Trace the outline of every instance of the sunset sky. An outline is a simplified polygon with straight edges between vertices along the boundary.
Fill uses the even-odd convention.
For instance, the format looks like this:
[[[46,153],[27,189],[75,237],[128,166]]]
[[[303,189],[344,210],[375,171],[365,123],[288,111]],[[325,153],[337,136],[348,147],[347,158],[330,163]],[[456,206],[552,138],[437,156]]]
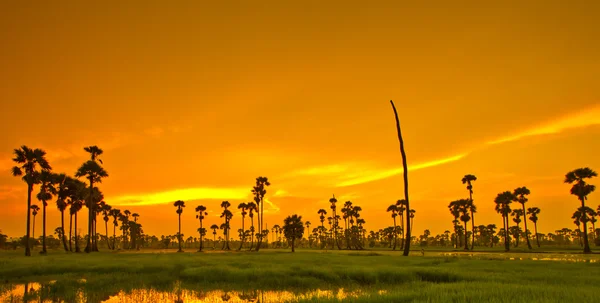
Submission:
[[[342,205],[348,199],[361,206],[368,231],[393,224],[386,207],[403,197],[401,160],[390,99],[394,100],[399,111],[408,156],[411,206],[416,209],[415,234],[429,228],[434,235],[452,228],[448,202],[469,196],[460,179],[466,174],[475,174],[474,201],[478,208],[475,224],[502,223],[492,200],[500,192],[526,185],[531,191],[529,206],[541,207],[539,230],[545,233],[564,227],[575,228],[571,216],[579,204],[562,179],[569,170],[587,166],[600,171],[600,1],[503,2],[502,6],[451,1],[410,4],[399,1],[382,2],[324,1],[235,1],[217,5],[192,1],[169,5],[146,1],[92,4],[77,1],[68,6],[49,2],[36,5],[5,0],[0,5],[0,231],[11,236],[25,235],[26,184],[10,174],[12,151],[22,145],[45,149],[54,171],[72,174],[88,157],[82,147],[95,144],[104,149],[103,164],[110,176],[99,185],[110,205],[139,213],[146,234],[176,234],[178,220],[172,202],[184,199],[183,234],[196,236],[197,225],[192,208],[202,203],[209,208],[208,224],[219,223],[220,201],[229,200],[233,206],[251,199],[250,190],[257,176],[267,176],[273,185],[268,188],[265,216],[267,225],[281,224],[284,217],[297,212],[317,226],[319,208],[329,209],[328,200],[334,193]],[[48,215],[49,234],[59,225],[59,213],[52,201]],[[600,191],[589,196],[588,205],[595,209],[600,203]],[[235,213],[233,229],[239,228],[240,214]],[[37,216],[36,236],[42,234]],[[599,178],[590,183],[600,186]]]

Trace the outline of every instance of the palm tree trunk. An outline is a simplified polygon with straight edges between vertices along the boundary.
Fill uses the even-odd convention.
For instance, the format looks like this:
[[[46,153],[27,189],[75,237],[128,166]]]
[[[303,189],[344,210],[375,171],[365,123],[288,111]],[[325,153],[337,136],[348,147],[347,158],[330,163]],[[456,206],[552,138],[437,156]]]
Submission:
[[[73,252],[72,245],[72,235],[73,219],[73,215],[74,214],[70,213],[69,234],[69,251]]]
[[[33,186],[32,184],[28,184],[28,190],[27,211],[27,225],[26,229],[25,246],[25,256],[31,256],[30,241],[30,227],[31,221],[30,223],[31,212],[30,207],[31,209],[31,195],[33,190]]]
[[[410,250],[411,228],[409,220],[410,220],[410,209],[408,187],[408,169],[405,149],[404,148],[404,143],[401,132],[400,124],[396,108],[392,100],[390,100],[393,110],[395,115],[398,138],[400,145],[400,149],[402,157],[403,163],[404,192],[405,196],[406,206],[406,216],[407,222],[405,234],[406,236],[405,245],[403,255],[408,257]]]
[[[471,250],[475,249],[474,248],[475,238],[475,227],[474,218],[474,214],[471,208],[471,213],[472,231],[472,235]],[[472,196],[471,198],[471,204],[472,202]]]
[[[42,212],[43,217],[42,228],[42,249],[41,253],[44,254],[46,254],[47,253],[46,248],[46,204],[47,206],[46,201],[43,200],[42,203],[42,207],[43,214]]]
[[[536,235],[536,238],[537,246],[540,247],[539,238],[538,232],[537,229],[537,222],[534,222],[534,227]]]
[[[65,227],[64,220],[64,210],[61,210],[61,222],[62,236],[62,240],[65,251],[68,251],[68,248],[66,242],[66,235],[64,225]]]
[[[524,222],[525,232],[526,240],[528,248],[529,249],[531,250],[532,248],[529,238],[527,225],[527,221],[525,205],[524,203],[522,204],[524,216]]]
[[[394,217],[393,219],[394,223],[394,227],[393,234],[394,238],[393,241],[393,245],[392,250],[395,250],[396,248],[397,237],[396,232],[396,218]]]
[[[178,252],[183,252],[181,245],[181,237],[182,239],[181,232],[181,214],[178,214],[179,220],[179,229],[178,240],[179,248]]]
[[[78,244],[78,240],[77,223],[77,212],[75,212],[74,217],[74,236],[75,248],[75,252],[77,253],[81,252]]]
[[[505,224],[505,250],[508,251],[510,250],[510,246],[509,237],[508,232],[509,234],[509,223],[508,216],[505,216],[504,221],[505,221],[504,226]]]
[[[84,250],[86,253],[90,253],[92,250],[92,246],[91,241],[92,237],[93,213],[93,180],[94,179],[90,178],[90,193],[88,199],[88,237],[86,242],[86,246]]]
[[[584,253],[591,253],[591,250],[589,245],[587,227],[587,220],[583,220],[583,235],[584,249]],[[581,198],[582,206],[583,207],[585,207],[585,198],[583,198],[582,200]]]
[[[469,249],[468,244],[468,240],[467,225],[467,221],[464,221],[465,234],[464,238],[465,242],[465,246],[464,250],[468,251]]]
[[[107,222],[109,221],[105,220],[105,224],[106,238],[107,247],[110,251],[112,249],[110,243],[108,232],[108,227]]]

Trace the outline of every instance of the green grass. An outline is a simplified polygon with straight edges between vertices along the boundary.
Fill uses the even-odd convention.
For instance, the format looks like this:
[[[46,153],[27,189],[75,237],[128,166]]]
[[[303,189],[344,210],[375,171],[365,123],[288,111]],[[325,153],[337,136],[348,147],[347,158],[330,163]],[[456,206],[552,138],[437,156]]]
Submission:
[[[91,301],[101,301],[121,291],[130,292],[135,289],[148,288],[163,291],[172,291],[176,284],[187,290],[288,290],[299,292],[314,289],[356,289],[364,291],[358,298],[347,298],[346,301],[367,302],[589,302],[599,300],[596,286],[600,284],[600,263],[556,261],[535,261],[526,259],[533,257],[545,257],[540,253],[533,255],[516,253],[512,254],[485,253],[448,256],[428,251],[425,256],[402,257],[396,252],[337,252],[301,251],[294,253],[267,250],[259,253],[120,253],[106,252],[90,254],[66,254],[62,252],[53,252],[46,256],[36,255],[27,259],[19,252],[0,252],[0,292],[5,291],[12,285],[20,283],[57,281],[43,287],[45,296],[58,297],[71,302],[79,290]],[[577,259],[598,260],[600,255],[576,255]],[[305,302],[328,302],[334,299],[312,298]],[[81,278],[87,279],[86,283],[76,282]],[[555,250],[550,256],[562,255]],[[379,296],[378,289],[387,291]],[[506,260],[516,256],[517,260]]]

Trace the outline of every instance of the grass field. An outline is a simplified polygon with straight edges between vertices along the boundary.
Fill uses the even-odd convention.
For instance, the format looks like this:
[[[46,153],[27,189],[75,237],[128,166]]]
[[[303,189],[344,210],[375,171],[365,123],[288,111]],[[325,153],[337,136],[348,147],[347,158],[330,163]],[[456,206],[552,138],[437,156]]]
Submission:
[[[353,252],[301,250],[294,254],[284,251],[265,250],[260,252],[223,253],[219,252],[195,253],[104,252],[91,254],[69,254],[54,252],[46,256],[36,255],[30,258],[23,257],[20,252],[0,252],[0,291],[6,293],[15,292],[15,285],[27,282],[41,282],[42,288],[27,296],[62,300],[66,302],[101,302],[111,299],[115,302],[155,301],[139,292],[145,290],[173,295],[172,300],[162,296],[164,302],[226,302],[240,302],[241,294],[251,294],[255,297],[268,296],[262,302],[275,302],[295,298],[302,302],[332,302],[344,297],[334,295],[342,290],[355,295],[346,296],[342,301],[356,302],[600,302],[600,255],[585,255],[559,251],[503,254],[494,252],[472,253],[428,251],[422,257],[420,251],[415,251],[413,256],[402,258],[398,252],[371,251]],[[305,295],[317,290],[335,294],[326,296]],[[219,300],[206,297],[211,292],[219,294]],[[194,301],[191,297],[198,298],[203,292],[205,301]],[[280,297],[270,300],[277,293]],[[114,297],[119,293],[122,299]]]

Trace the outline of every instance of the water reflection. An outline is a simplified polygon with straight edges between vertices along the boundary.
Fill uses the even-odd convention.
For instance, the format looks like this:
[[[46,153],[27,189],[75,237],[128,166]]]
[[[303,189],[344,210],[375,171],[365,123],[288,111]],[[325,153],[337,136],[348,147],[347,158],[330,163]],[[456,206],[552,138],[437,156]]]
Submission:
[[[527,253],[525,258],[522,256],[516,257],[514,253],[502,254],[504,253],[495,253],[491,254],[483,252],[475,253],[467,253],[453,252],[451,253],[441,253],[440,256],[453,257],[469,257],[473,259],[489,259],[508,260],[515,261],[515,260],[550,261],[576,262],[597,263],[598,259],[591,256],[586,256],[571,254],[552,255],[544,254]]]
[[[37,302],[50,303],[66,302],[89,303],[95,302],[116,303],[144,302],[161,303],[217,303],[226,302],[231,303],[252,302],[261,303],[292,302],[308,299],[336,299],[355,298],[365,294],[360,291],[349,291],[344,289],[332,290],[312,290],[304,292],[280,291],[264,291],[260,290],[248,291],[233,291],[213,290],[207,291],[182,289],[177,282],[173,291],[161,291],[153,289],[136,289],[128,291],[120,291],[113,295],[102,298],[95,298],[79,287],[72,289],[73,293],[59,295],[54,291],[49,289],[51,284],[27,283],[15,285],[2,285],[0,296],[0,302]],[[386,291],[378,291],[377,294],[382,294]]]

